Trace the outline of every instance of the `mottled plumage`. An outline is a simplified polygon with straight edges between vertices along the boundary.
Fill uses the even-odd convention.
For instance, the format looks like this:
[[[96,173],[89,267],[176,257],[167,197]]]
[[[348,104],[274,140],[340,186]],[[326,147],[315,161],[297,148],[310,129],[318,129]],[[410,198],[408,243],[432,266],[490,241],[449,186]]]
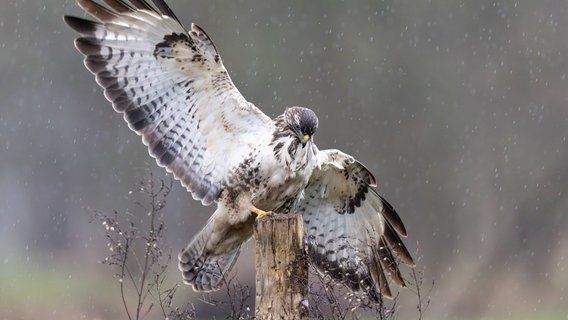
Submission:
[[[193,23],[187,32],[163,0],[152,0],[151,4],[143,0],[77,0],[78,4],[98,21],[66,16],[64,21],[82,35],[75,42],[77,49],[85,55],[85,65],[92,73],[117,112],[122,113],[130,128],[138,134],[158,164],[174,175],[191,194],[205,205],[216,202],[217,208],[205,226],[179,254],[179,265],[184,281],[199,291],[217,290],[236,260],[242,243],[251,237],[256,214],[297,212],[302,214],[307,228],[306,240],[311,260],[319,270],[346,284],[353,290],[366,292],[372,300],[377,301],[380,293],[391,296],[385,273],[397,284],[405,285],[398,267],[398,260],[413,266],[413,260],[399,237],[406,235],[406,230],[394,209],[372,189],[376,181],[367,169],[351,157],[337,150],[318,151],[312,139],[318,126],[318,119],[311,109],[296,107],[289,108],[281,115],[272,120],[243,97],[233,84],[211,39],[201,28]]]

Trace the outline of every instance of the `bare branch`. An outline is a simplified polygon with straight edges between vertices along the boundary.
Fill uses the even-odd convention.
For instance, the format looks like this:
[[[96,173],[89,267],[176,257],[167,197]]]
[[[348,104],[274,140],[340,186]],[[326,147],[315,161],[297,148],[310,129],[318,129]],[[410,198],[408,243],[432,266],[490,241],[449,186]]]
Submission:
[[[94,212],[92,220],[99,220],[103,225],[108,248],[111,253],[103,260],[103,264],[108,265],[115,272],[114,277],[118,278],[120,293],[125,313],[129,320],[136,319],[151,318],[156,305],[163,318],[171,319],[193,319],[195,314],[193,306],[182,308],[172,306],[173,297],[178,287],[177,284],[169,288],[165,285],[166,271],[171,259],[171,249],[165,245],[165,234],[166,230],[163,218],[163,212],[166,202],[166,198],[171,190],[173,181],[164,182],[163,180],[155,181],[150,170],[148,178],[140,184],[136,192],[141,194],[146,198],[145,202],[135,202],[137,206],[145,214],[135,215],[128,211],[120,215],[116,211],[111,215],[106,215],[100,212]],[[134,301],[130,303],[129,288],[135,292]]]

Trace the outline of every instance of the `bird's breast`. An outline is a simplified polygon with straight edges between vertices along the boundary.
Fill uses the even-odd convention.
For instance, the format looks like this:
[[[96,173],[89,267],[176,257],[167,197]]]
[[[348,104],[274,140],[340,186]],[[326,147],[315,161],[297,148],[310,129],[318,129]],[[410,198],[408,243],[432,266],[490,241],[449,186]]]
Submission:
[[[253,196],[253,204],[259,208],[266,210],[278,211],[280,208],[289,209],[302,193],[309,180],[315,165],[315,156],[307,154],[314,151],[310,147],[303,148],[300,146],[298,150],[294,153],[279,157],[272,154],[268,155],[260,164],[261,168],[260,172],[265,178],[259,189]]]

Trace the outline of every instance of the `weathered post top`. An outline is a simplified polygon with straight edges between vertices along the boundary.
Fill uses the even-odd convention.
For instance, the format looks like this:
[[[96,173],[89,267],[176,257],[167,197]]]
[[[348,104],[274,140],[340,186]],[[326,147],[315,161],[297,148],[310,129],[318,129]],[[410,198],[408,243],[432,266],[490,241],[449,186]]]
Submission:
[[[281,214],[257,219],[254,230],[255,248],[256,283],[255,318],[264,320],[281,319],[307,319],[308,313],[307,293],[308,289],[308,265],[303,240],[303,221],[301,215]]]

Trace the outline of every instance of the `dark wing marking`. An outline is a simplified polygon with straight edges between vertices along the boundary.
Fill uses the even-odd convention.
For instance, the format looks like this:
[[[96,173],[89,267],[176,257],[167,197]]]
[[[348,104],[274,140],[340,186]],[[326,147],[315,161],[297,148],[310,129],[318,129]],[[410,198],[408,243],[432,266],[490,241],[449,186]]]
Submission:
[[[372,300],[378,301],[380,292],[387,297],[392,297],[386,274],[398,285],[404,286],[404,282],[398,266],[398,260],[412,266],[414,265],[413,259],[401,240],[400,236],[406,236],[406,231],[398,215],[390,205],[371,188],[375,183],[375,179],[365,167],[351,157],[337,150],[322,150],[318,155],[321,167],[315,169],[305,190],[303,199],[298,206],[298,213],[302,214],[307,228],[307,241],[310,258],[316,267],[333,278],[344,283],[354,291],[365,291]]]
[[[117,112],[122,113],[130,128],[140,135],[158,164],[165,167],[198,199],[206,205],[216,200],[221,190],[222,181],[232,167],[237,165],[248,154],[258,141],[258,137],[269,134],[272,121],[252,104],[246,101],[233,84],[212,41],[202,29],[193,24],[189,32],[184,29],[169,7],[162,0],[152,0],[152,5],[143,0],[104,0],[104,4],[93,0],[78,0],[78,4],[87,12],[100,21],[96,22],[69,16],[64,17],[67,24],[81,34],[75,43],[78,50],[85,55],[85,65],[96,77],[98,84],[104,88],[105,97],[110,101]]]

